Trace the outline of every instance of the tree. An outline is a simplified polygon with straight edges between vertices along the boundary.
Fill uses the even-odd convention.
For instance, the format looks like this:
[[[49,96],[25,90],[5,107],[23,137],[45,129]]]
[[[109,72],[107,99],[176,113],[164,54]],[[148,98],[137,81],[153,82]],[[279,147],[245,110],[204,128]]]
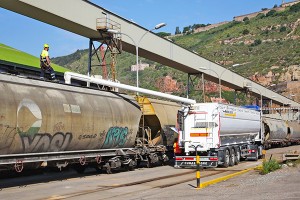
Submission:
[[[176,26],[175,35],[180,34],[181,34],[181,32],[178,26],[177,28]]]
[[[191,26],[188,26],[183,28],[183,33],[189,33],[191,30]]]
[[[278,6],[276,3],[273,7],[273,8],[277,8]]]
[[[191,27],[194,31],[194,29],[197,29],[201,27],[206,27],[208,25],[202,24],[195,24]]]

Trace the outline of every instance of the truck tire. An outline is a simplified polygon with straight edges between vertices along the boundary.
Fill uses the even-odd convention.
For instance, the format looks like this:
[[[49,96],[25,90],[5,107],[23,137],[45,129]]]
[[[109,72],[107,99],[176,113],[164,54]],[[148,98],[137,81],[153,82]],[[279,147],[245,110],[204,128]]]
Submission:
[[[227,148],[225,151],[224,158],[224,162],[223,167],[228,168],[229,166],[230,160],[230,156],[229,151]]]
[[[254,161],[257,161],[259,156],[258,155],[258,150],[256,150],[255,155]]]
[[[234,166],[235,162],[235,158],[236,158],[235,154],[235,150],[232,148],[230,152],[230,157],[229,166]]]
[[[236,156],[235,163],[233,164],[238,165],[239,162],[240,164],[241,157],[241,153],[239,149],[238,148],[236,152]]]

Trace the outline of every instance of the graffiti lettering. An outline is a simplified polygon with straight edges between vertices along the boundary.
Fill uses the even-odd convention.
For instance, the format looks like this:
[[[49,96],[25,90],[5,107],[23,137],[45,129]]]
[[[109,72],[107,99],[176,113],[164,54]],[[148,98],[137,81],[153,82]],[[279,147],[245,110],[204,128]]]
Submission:
[[[98,137],[97,136],[97,134],[92,134],[90,135],[79,135],[78,139],[80,140],[83,139],[90,139]]]
[[[119,127],[111,127],[108,131],[106,136],[105,141],[102,147],[103,148],[119,147],[123,147],[123,146],[127,140],[128,133],[128,129],[126,126],[125,128]]]
[[[35,152],[45,152],[62,151],[66,149],[70,143],[72,139],[72,134],[70,133],[66,133],[66,134],[59,132],[55,133],[57,134],[51,135],[46,133],[44,134],[37,134],[32,137],[26,136],[21,136],[21,137],[23,148],[24,153]]]

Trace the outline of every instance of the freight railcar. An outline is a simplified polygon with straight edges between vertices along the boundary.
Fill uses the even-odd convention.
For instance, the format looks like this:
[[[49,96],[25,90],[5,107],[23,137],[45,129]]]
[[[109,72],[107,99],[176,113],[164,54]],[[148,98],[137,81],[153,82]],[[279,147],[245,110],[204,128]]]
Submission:
[[[134,98],[130,96],[113,92],[90,89],[23,78],[4,74],[0,74],[0,168],[1,170],[14,169],[19,172],[25,167],[55,166],[60,168],[72,164],[80,173],[84,170],[87,164],[93,165],[98,169],[105,169],[109,174],[112,169],[125,166],[131,168],[135,166],[137,162],[146,161],[144,162],[152,163],[165,160],[165,149],[161,146],[139,146],[138,142],[137,134],[142,113],[140,107]]]
[[[146,133],[148,137],[149,142],[154,145],[164,145],[168,151],[173,151],[173,147],[174,139],[178,137],[176,129],[177,119],[177,112],[181,109],[181,105],[175,102],[166,101],[139,96],[138,95],[137,100],[141,108],[142,114],[143,114],[140,123],[140,127],[145,127]]]
[[[267,149],[274,147],[287,146],[293,144],[300,144],[300,124],[298,120],[292,120],[284,119],[281,117],[276,117],[273,115],[266,115],[262,117],[263,125],[263,132],[264,136],[262,139],[262,143],[264,144],[264,148]]]

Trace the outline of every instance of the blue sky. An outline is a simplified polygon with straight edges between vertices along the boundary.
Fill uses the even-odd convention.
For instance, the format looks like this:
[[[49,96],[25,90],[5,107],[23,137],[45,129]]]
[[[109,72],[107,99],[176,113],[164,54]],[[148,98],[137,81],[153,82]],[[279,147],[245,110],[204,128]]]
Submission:
[[[236,16],[259,11],[263,8],[272,8],[275,4],[280,5],[283,0],[187,0],[111,0],[92,0],[92,2],[127,19],[132,20],[138,24],[148,29],[153,28],[157,23],[164,22],[168,25],[159,30],[165,32],[174,33],[177,26],[182,30],[186,26],[196,24],[211,24],[226,21],[230,21]],[[41,50],[44,43],[50,44],[50,56],[54,57],[66,55],[73,53],[78,49],[84,49],[88,48],[88,39],[82,37],[55,27],[4,9],[0,7],[0,43],[2,43],[36,56],[39,56]]]

